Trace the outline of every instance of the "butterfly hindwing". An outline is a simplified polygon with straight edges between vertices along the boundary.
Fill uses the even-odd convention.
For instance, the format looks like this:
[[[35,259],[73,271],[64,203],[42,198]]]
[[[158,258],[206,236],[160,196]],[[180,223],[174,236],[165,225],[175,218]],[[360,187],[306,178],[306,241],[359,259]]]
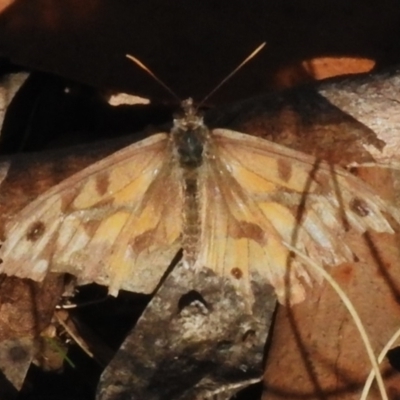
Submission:
[[[48,191],[23,209],[7,228],[7,238],[1,249],[1,272],[40,281],[48,271],[68,272],[77,276],[80,283],[96,282],[110,286],[110,292],[115,295],[120,288],[143,292],[152,292],[180,246],[180,235],[182,227],[182,190],[178,169],[174,167],[169,137],[165,134],[157,134],[136,144],[129,146],[74,175]]]
[[[239,292],[241,292],[246,303],[251,305],[253,301],[253,295],[250,281],[258,274],[265,281],[272,285],[278,294],[280,282],[274,277],[279,274],[275,267],[282,268],[288,253],[280,238],[279,234],[271,223],[263,215],[255,202],[243,192],[238,183],[220,161],[217,158],[206,164],[200,178],[201,185],[202,211],[202,224],[199,256],[196,262],[197,267],[206,267],[212,269],[217,275],[228,277]]]

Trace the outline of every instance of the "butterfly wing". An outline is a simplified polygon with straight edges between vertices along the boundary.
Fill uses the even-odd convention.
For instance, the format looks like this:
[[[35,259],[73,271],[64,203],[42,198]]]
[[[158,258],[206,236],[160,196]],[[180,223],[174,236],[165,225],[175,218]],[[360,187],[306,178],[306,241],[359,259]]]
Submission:
[[[303,282],[309,282],[311,273],[300,260],[294,259],[288,264],[289,252],[283,242],[289,243],[307,254],[319,264],[335,264],[353,260],[353,253],[340,238],[349,226],[361,233],[370,228],[379,232],[394,232],[382,212],[394,212],[368,186],[346,171],[318,161],[312,157],[262,139],[227,130],[213,130],[208,160],[201,174],[202,222],[202,233],[198,266],[207,266],[219,274],[229,277],[246,296],[252,297],[251,279],[265,279],[273,285],[281,303],[289,300],[292,304],[303,300],[305,296]]]
[[[147,293],[152,292],[180,247],[180,237],[182,226],[182,190],[179,169],[174,167],[169,137],[165,134],[157,134],[136,144],[131,145],[72,176],[40,196],[21,211],[6,228],[6,238],[0,253],[2,261],[0,272],[21,277],[42,280],[48,271],[67,272],[77,276],[79,283],[95,282],[109,286],[109,292],[115,295],[121,289]]]

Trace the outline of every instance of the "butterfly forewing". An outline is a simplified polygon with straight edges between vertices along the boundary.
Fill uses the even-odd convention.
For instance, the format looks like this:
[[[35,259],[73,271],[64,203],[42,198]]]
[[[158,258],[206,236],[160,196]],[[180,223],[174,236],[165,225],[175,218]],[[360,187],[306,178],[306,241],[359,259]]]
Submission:
[[[77,276],[80,283],[97,282],[110,286],[110,292],[116,294],[120,288],[143,292],[152,292],[180,246],[180,235],[182,226],[182,192],[179,171],[174,165],[169,137],[165,134],[158,134],[122,150],[65,180],[28,205],[7,228],[7,238],[1,250],[2,263],[0,271],[12,275],[41,280],[49,270],[56,272],[69,272]]]
[[[398,214],[387,206],[370,188],[345,170],[338,168],[333,169],[325,162],[318,162],[315,158],[261,139],[236,132],[218,129],[213,131],[209,154],[208,170],[205,174],[203,191],[206,198],[203,213],[201,255],[199,262],[238,282],[239,286],[246,287],[245,292],[250,292],[248,276],[257,275],[266,279],[274,286],[280,301],[298,302],[304,298],[303,281],[311,281],[307,266],[296,260],[288,264],[288,252],[283,242],[290,243],[311,256],[317,263],[334,265],[344,261],[353,261],[353,252],[339,239],[350,226],[360,232],[370,228],[380,232],[394,232],[382,212],[392,213],[398,219]]]

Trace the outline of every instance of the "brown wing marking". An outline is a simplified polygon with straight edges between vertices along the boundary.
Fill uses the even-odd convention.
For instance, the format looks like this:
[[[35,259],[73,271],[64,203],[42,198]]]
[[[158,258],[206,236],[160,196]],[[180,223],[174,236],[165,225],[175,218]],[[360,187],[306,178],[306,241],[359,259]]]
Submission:
[[[0,253],[3,262],[0,268],[0,272],[41,281],[48,271],[67,272],[75,274],[82,283],[97,282],[110,285],[113,295],[121,288],[149,292],[154,289],[156,279],[161,275],[179,248],[179,237],[181,229],[182,198],[180,182],[173,167],[169,140],[167,134],[158,134],[118,152],[74,175],[46,192],[20,212],[7,227],[6,238]]]

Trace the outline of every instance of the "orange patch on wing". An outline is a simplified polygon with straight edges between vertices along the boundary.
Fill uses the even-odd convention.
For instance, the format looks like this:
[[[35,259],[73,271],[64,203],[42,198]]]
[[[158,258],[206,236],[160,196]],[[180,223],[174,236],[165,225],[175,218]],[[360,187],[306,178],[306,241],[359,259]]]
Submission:
[[[236,268],[238,267],[231,269],[231,274],[235,279],[239,279],[242,278],[243,274],[243,273],[240,268]]]
[[[28,229],[26,235],[27,240],[33,242],[37,241],[45,232],[46,228],[44,223],[40,221],[35,221]]]
[[[292,169],[291,165],[289,161],[285,159],[278,159],[278,163],[277,161],[278,167],[278,174],[281,179],[286,182],[287,182],[290,180],[292,173]]]
[[[102,196],[107,193],[109,186],[109,175],[108,171],[103,173],[96,177],[96,184],[97,192],[98,192],[100,196]]]
[[[369,210],[367,204],[361,199],[356,197],[352,199],[350,203],[350,207],[355,213],[361,217],[365,217],[369,215]]]

